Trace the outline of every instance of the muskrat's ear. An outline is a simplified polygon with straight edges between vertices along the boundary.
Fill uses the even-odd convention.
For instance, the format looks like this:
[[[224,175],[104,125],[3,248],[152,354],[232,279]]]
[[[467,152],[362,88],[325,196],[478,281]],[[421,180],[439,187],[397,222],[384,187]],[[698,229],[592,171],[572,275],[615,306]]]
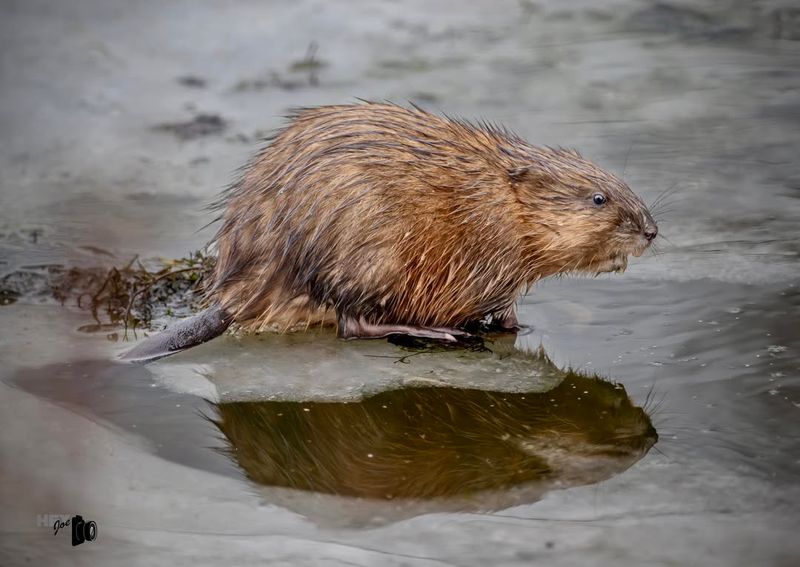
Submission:
[[[535,163],[522,166],[515,167],[507,169],[507,173],[511,182],[514,183],[527,182],[525,183],[545,186],[553,184],[555,181],[552,174]]]
[[[523,180],[528,174],[532,166],[530,164],[525,166],[510,168],[507,171],[509,178],[512,182],[519,182]]]

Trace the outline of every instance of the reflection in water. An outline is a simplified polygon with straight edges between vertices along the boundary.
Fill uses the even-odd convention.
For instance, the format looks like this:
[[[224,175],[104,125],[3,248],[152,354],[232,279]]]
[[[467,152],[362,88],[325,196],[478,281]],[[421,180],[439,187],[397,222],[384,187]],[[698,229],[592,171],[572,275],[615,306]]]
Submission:
[[[539,485],[534,500],[544,487],[569,486],[597,482],[625,469],[641,458],[658,439],[646,412],[632,405],[622,386],[566,371],[560,385],[545,393],[514,393],[440,387],[416,387],[387,391],[356,402],[297,402],[285,401],[218,403],[215,422],[230,443],[230,453],[252,480],[263,485],[378,500],[471,498],[487,492],[505,491],[521,485]],[[482,508],[509,505],[482,501]]]

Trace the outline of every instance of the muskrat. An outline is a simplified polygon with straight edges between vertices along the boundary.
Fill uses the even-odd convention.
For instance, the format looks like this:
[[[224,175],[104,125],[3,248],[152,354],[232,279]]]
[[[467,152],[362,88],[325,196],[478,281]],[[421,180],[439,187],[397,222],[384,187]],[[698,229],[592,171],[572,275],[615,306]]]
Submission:
[[[488,319],[503,330],[518,329],[514,303],[518,296],[543,277],[574,272],[595,274],[625,270],[628,255],[640,256],[657,235],[657,226],[645,204],[623,181],[583,158],[576,150],[534,146],[502,127],[483,122],[474,124],[392,104],[363,103],[298,109],[220,199],[222,225],[216,235],[217,261],[205,291],[209,309],[140,344],[125,356],[129,359],[152,359],[188,348],[222,334],[233,321],[246,330],[287,329],[319,322],[334,322],[341,338],[370,338],[401,334],[454,342],[469,322]]]
[[[254,401],[217,403],[214,423],[228,440],[230,454],[250,479],[260,484],[350,496],[381,499],[416,499],[451,498],[508,489],[522,484],[569,485],[595,483],[627,468],[646,454],[659,438],[646,412],[633,404],[622,386],[601,379],[555,368],[551,362],[540,355],[530,367],[547,369],[564,377],[562,383],[546,392],[500,392],[437,386],[416,386],[387,391],[356,401]],[[504,507],[522,502],[503,502]]]

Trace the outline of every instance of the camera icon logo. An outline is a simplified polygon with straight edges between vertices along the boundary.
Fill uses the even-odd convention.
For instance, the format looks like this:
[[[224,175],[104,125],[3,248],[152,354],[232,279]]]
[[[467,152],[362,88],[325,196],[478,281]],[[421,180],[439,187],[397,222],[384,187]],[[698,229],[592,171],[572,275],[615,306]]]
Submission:
[[[97,536],[97,524],[93,521],[85,521],[81,515],[77,515],[71,518],[72,538],[72,546],[76,546],[88,541],[94,541]]]

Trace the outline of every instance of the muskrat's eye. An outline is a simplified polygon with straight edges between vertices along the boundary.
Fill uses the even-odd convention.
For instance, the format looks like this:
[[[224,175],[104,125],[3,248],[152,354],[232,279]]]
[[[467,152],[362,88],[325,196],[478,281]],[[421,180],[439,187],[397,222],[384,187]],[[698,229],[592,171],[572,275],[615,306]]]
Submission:
[[[607,200],[606,196],[600,193],[597,193],[593,195],[592,200],[595,205],[599,206],[604,204],[608,201]]]

